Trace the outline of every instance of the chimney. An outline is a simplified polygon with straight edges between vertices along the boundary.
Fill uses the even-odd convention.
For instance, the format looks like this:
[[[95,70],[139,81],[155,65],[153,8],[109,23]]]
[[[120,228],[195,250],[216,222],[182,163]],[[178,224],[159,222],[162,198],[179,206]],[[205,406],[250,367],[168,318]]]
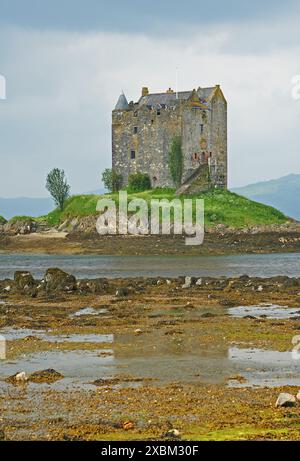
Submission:
[[[149,90],[148,87],[143,87],[142,90],[142,97],[147,96],[149,94]]]

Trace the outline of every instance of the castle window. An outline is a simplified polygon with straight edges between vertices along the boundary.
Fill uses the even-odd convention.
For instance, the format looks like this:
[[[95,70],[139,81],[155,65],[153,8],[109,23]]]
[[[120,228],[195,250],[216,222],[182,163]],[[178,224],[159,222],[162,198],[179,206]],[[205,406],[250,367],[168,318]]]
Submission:
[[[133,113],[134,117],[136,117],[138,116],[138,112],[136,111],[134,111],[134,115]]]
[[[133,133],[136,134],[137,134],[138,130],[138,127],[135,126],[133,129]]]
[[[161,115],[161,112],[159,108],[157,111],[157,114],[158,116]]]
[[[133,159],[135,159],[136,155],[135,151],[133,150],[131,150],[130,154],[130,158]]]
[[[202,135],[204,130],[204,126],[202,123],[200,126],[201,133]]]

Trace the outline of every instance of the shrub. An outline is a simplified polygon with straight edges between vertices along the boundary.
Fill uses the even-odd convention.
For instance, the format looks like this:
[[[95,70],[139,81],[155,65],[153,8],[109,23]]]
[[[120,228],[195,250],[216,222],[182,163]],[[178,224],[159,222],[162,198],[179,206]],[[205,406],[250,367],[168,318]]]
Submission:
[[[183,170],[183,159],[181,143],[181,138],[179,137],[175,137],[172,141],[168,156],[168,161],[170,173],[174,183],[177,188],[181,185],[182,176]]]
[[[120,189],[122,185],[123,179],[122,180],[122,175],[117,173],[115,170],[111,169],[105,169],[103,173],[102,174],[102,180],[105,187],[108,191],[113,192],[118,192]]]
[[[0,215],[0,225],[3,225],[7,223],[7,221],[4,217]]]
[[[146,173],[144,173],[139,172],[134,174],[129,175],[128,184],[128,189],[133,192],[140,192],[151,189],[151,181],[149,175]]]

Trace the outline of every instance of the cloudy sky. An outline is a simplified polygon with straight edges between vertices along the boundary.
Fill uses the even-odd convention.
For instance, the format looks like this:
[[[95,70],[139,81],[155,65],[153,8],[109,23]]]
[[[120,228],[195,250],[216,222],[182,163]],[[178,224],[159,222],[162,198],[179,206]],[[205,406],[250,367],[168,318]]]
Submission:
[[[229,144],[229,182],[232,187],[300,172],[300,101],[291,98],[292,77],[300,74],[300,2],[291,0],[240,1],[236,0],[188,0],[184,2],[175,0],[114,0],[110,2],[99,0],[0,0],[0,74],[6,78],[7,100],[0,102],[0,197],[48,195],[44,187],[46,174],[53,167],[65,168],[73,193],[85,192],[101,187],[101,170],[110,166],[111,152],[111,134],[110,129],[111,111],[122,89],[129,100],[138,100],[142,86],[147,86],[156,93],[175,85],[176,66],[179,68],[179,90],[185,90],[200,86],[221,85],[228,100]]]

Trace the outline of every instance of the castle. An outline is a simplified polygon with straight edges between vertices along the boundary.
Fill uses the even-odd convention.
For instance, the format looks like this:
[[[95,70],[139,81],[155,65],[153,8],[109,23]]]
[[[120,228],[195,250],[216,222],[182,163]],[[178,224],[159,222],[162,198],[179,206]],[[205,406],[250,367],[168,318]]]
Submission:
[[[180,137],[183,156],[183,166],[182,185],[179,192],[193,193],[213,187],[227,188],[227,103],[220,86],[215,87],[194,89],[190,91],[175,92],[170,88],[164,93],[149,93],[148,88],[144,87],[140,98],[136,103],[128,101],[122,92],[112,113],[112,166],[114,170],[122,175],[123,187],[127,184],[129,175],[138,172],[146,173],[150,176],[152,187],[175,187],[169,170],[168,155],[174,137]]]

